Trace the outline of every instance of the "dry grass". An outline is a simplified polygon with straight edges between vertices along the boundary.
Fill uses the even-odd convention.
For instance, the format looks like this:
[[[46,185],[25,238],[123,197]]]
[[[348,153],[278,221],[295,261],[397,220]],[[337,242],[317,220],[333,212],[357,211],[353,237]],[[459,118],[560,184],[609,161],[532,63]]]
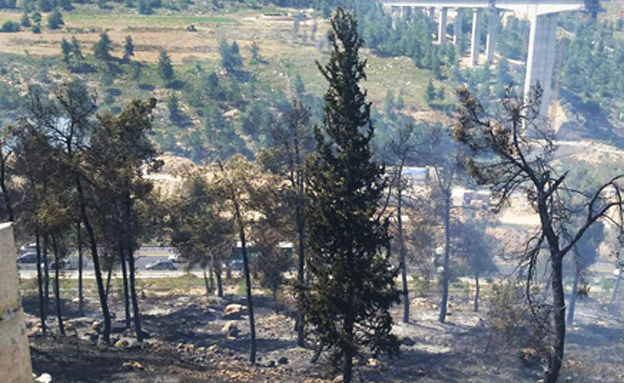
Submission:
[[[296,74],[301,75],[311,93],[321,95],[327,86],[316,67],[316,61],[323,62],[327,59],[327,51],[320,42],[327,33],[328,23],[318,18],[318,30],[315,41],[309,40],[303,43],[301,36],[311,31],[313,21],[312,17],[301,23],[297,41],[292,41],[292,21],[284,18],[267,18],[259,11],[243,11],[229,14],[159,14],[147,16],[136,14],[123,7],[118,7],[111,11],[103,11],[91,6],[81,6],[74,11],[64,14],[65,25],[63,30],[51,31],[45,28],[46,14],[43,19],[44,30],[40,35],[33,34],[29,29],[14,33],[0,33],[0,53],[28,54],[34,57],[58,57],[60,53],[60,43],[63,38],[76,37],[83,47],[83,53],[92,54],[91,46],[99,39],[100,33],[106,31],[114,44],[113,56],[122,56],[124,36],[132,36],[136,47],[136,59],[150,63],[157,62],[160,48],[167,50],[174,63],[179,67],[187,68],[197,62],[205,67],[217,68],[219,59],[218,46],[219,38],[238,41],[244,60],[248,62],[250,55],[248,48],[256,40],[260,46],[262,56],[267,63],[253,66],[253,70],[261,80],[266,81],[276,88],[285,89]],[[380,102],[390,90],[396,95],[401,93],[406,103],[424,105],[424,89],[431,75],[430,71],[418,70],[409,58],[381,58],[364,51],[368,61],[368,81],[363,85],[368,89],[371,100]],[[0,23],[9,20],[20,21],[20,12],[1,11]],[[193,23],[198,32],[188,32],[187,27]]]

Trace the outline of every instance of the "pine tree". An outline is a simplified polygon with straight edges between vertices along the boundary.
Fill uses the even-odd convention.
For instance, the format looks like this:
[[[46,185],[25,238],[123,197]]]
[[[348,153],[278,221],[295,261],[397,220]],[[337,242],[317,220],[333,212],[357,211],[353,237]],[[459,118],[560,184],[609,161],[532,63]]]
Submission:
[[[72,46],[64,37],[60,43],[63,57],[63,61],[68,65],[70,64],[70,60],[72,51]]]
[[[364,68],[367,62],[360,60],[358,52],[364,42],[358,35],[356,17],[338,7],[331,21],[332,29],[328,37],[333,50],[327,65],[318,67],[329,84],[325,97],[323,128],[316,128],[317,158],[309,164],[309,201],[306,206],[306,219],[309,224],[309,287],[300,287],[304,297],[306,317],[313,333],[317,336],[321,347],[333,350],[333,362],[342,363],[343,383],[352,383],[352,359],[364,349],[372,350],[375,354],[386,352],[395,356],[398,352],[398,341],[391,332],[393,323],[389,308],[399,302],[399,293],[395,287],[394,279],[397,274],[392,269],[388,258],[390,238],[388,234],[388,221],[380,217],[381,203],[386,183],[383,177],[384,169],[374,162],[371,146],[374,130],[370,118],[370,104],[365,101],[366,94],[359,86],[360,81],[366,79]]]
[[[134,56],[134,51],[135,47],[132,40],[131,36],[126,36],[125,39],[124,50],[124,54],[123,58],[124,62],[129,62],[132,56]]]
[[[47,21],[47,25],[49,29],[54,30],[59,29],[64,23],[61,12],[57,7],[48,17]]]
[[[431,78],[425,90],[425,98],[428,104],[429,103],[430,103],[435,99],[436,95],[435,89],[433,84],[433,80],[432,82]]]
[[[168,84],[175,78],[173,66],[170,58],[165,50],[161,50],[158,65],[158,71],[159,75],[165,84]]]
[[[105,32],[100,35],[100,40],[93,46],[93,50],[95,58],[99,60],[103,60],[105,61],[111,58],[110,52],[112,49],[112,42],[106,32]]]
[[[31,27],[31,23],[30,19],[28,15],[28,12],[24,12],[23,14],[20,22],[21,26],[26,28]]]

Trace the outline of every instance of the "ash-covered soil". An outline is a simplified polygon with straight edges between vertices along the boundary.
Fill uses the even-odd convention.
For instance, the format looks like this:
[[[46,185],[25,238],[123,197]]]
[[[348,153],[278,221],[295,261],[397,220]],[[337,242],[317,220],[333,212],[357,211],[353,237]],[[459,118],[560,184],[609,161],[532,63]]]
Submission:
[[[65,301],[67,337],[58,336],[55,321],[50,321],[51,335],[41,334],[36,315],[37,299],[33,296],[24,297],[34,369],[37,374],[50,373],[54,382],[141,383],[250,382],[269,383],[338,382],[328,363],[328,356],[325,352],[316,364],[310,363],[315,350],[297,347],[291,303],[285,303],[280,314],[275,313],[272,299],[258,296],[255,301],[258,345],[258,362],[254,367],[248,364],[249,330],[246,312],[237,306],[245,303],[233,295],[223,299],[198,295],[182,296],[143,297],[141,301],[144,328],[151,338],[140,344],[134,341],[132,331],[124,329],[122,305],[118,299],[113,299],[113,308],[117,313],[111,345],[104,344],[98,336],[100,318],[96,301],[89,300],[87,316],[77,318],[75,302]],[[411,301],[412,321],[407,324],[400,323],[400,309],[395,309],[396,333],[402,341],[400,358],[392,360],[384,357],[373,359],[367,354],[358,359],[356,376],[365,382],[479,383],[540,382],[545,365],[538,359],[520,358],[520,348],[495,342],[486,323],[487,302],[482,302],[482,313],[473,313],[470,299],[453,297],[447,324],[437,322],[438,312],[434,299],[417,298]],[[591,298],[578,303],[575,324],[569,330],[566,351],[567,360],[560,382],[624,382],[624,330],[622,305],[609,307]]]

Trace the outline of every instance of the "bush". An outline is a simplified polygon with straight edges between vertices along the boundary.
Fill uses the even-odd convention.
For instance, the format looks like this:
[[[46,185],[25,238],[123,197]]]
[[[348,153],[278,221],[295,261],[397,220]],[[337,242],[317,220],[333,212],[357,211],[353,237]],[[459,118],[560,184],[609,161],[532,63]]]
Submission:
[[[34,34],[40,34],[41,32],[41,28],[40,24],[37,23],[32,25],[31,30]]]
[[[9,33],[18,32],[20,29],[20,24],[16,22],[10,21],[6,21],[2,26],[0,30],[1,32],[5,33]]]

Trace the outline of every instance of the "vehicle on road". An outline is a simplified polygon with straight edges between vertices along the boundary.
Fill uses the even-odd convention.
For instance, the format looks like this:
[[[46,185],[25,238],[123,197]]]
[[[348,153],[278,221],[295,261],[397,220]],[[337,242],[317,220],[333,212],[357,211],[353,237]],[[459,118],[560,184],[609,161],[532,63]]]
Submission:
[[[146,269],[151,271],[154,270],[177,270],[177,268],[174,264],[173,262],[168,259],[162,259],[164,260],[159,260],[151,263],[146,266]]]
[[[37,262],[37,253],[35,252],[26,252],[19,256],[18,255],[17,262],[19,264],[36,264]]]
[[[176,253],[169,255],[167,259],[173,263],[179,263],[182,261],[180,257],[180,254]]]
[[[19,251],[20,252],[18,253],[23,255],[27,253],[36,252],[36,243],[29,243],[20,247]]]

